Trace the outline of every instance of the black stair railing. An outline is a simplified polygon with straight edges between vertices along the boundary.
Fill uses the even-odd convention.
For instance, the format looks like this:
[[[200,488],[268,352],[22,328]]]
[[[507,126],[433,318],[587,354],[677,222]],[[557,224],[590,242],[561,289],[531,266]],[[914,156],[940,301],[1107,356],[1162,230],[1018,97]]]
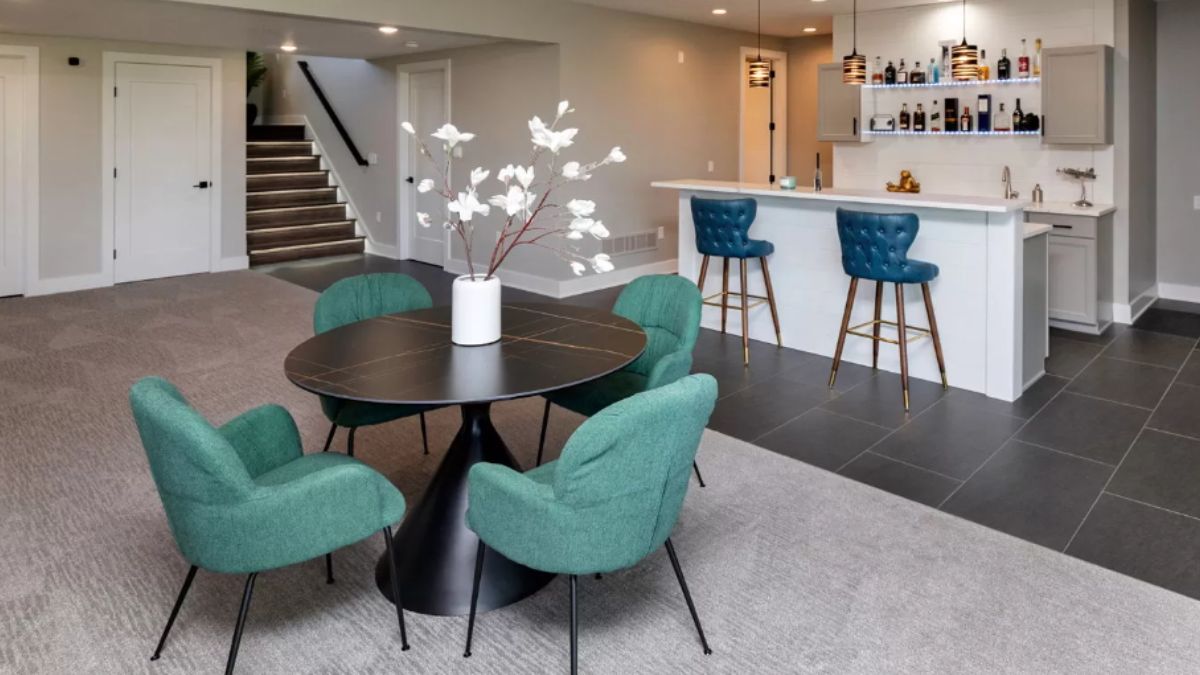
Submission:
[[[299,61],[298,65],[330,119],[358,165],[363,166],[369,166],[369,162],[361,153],[333,108],[329,100],[311,72],[309,65],[306,61]]]

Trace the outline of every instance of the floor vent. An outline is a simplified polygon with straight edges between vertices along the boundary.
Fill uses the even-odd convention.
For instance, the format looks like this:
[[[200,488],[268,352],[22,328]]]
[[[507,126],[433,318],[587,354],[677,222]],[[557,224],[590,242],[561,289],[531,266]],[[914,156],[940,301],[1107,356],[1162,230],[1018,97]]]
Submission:
[[[624,235],[611,237],[602,241],[602,252],[612,256],[617,256],[657,250],[658,246],[658,239],[656,230],[650,230]]]

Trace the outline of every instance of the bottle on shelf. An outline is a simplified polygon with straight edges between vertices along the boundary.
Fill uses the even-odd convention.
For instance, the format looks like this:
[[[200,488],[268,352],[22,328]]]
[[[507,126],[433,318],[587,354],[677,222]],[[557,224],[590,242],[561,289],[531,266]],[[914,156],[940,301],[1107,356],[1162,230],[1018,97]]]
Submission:
[[[911,130],[911,122],[910,115],[906,102],[902,106],[899,116],[899,131],[907,131]]]
[[[943,100],[944,110],[944,123],[946,132],[959,132],[958,103],[958,98],[947,98]]]
[[[980,94],[977,99],[977,112],[976,116],[977,122],[977,130],[981,132],[988,132],[992,131],[991,105],[992,97],[990,94]]]
[[[926,77],[925,73],[921,68],[921,64],[919,59],[914,61],[914,65],[909,74],[909,84],[924,84],[926,81]]]
[[[1038,37],[1035,41],[1035,51],[1033,59],[1032,71],[1033,77],[1040,77],[1042,69],[1042,39]]]
[[[888,85],[896,84],[897,73],[892,61],[889,61],[884,73],[884,83]]]
[[[900,66],[896,73],[896,84],[909,84],[909,72],[906,67],[903,57],[900,61]]]
[[[1007,56],[1007,49],[1002,49],[1002,55],[997,64],[997,79],[1002,80],[1007,80],[1011,78],[1011,63]]]
[[[948,79],[952,79],[951,74],[950,55],[948,47],[943,46],[941,51],[940,72],[942,76]]]
[[[969,107],[964,106],[962,115],[960,117],[959,126],[961,132],[969,132],[973,131],[973,119]]]
[[[1005,110],[1005,104],[1001,102],[997,113],[993,130],[997,132],[1011,132],[1011,118]]]
[[[1012,131],[1019,132],[1024,130],[1024,114],[1021,108],[1021,100],[1018,98],[1012,114]]]
[[[1030,60],[1028,55],[1026,39],[1022,38],[1021,43],[1021,54],[1018,59],[1018,77],[1023,79],[1030,77]]]
[[[1031,112],[1025,114],[1023,118],[1022,131],[1029,132],[1036,132],[1040,130],[1040,119],[1035,113]]]
[[[985,81],[990,79],[990,67],[987,60],[986,50],[981,50],[980,53],[979,79]]]
[[[884,74],[881,57],[877,56],[874,62],[874,68],[872,74],[872,84],[880,85],[884,83]]]
[[[936,84],[940,81],[940,76],[939,69],[934,58],[931,57],[928,69],[929,73],[929,81]]]
[[[921,103],[917,103],[914,115],[913,113],[912,130],[915,132],[926,132],[926,116]]]
[[[929,118],[929,132],[941,132],[941,128],[940,121],[941,115],[939,107],[939,103],[937,99],[935,99],[931,108]]]

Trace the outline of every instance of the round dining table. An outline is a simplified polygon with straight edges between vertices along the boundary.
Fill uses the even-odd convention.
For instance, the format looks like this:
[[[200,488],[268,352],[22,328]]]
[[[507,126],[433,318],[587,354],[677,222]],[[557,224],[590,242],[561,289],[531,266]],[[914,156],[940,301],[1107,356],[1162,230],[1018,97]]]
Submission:
[[[285,374],[296,386],[319,395],[378,404],[460,406],[462,423],[420,501],[409,512],[394,537],[403,608],[425,614],[450,616],[468,614],[478,539],[466,524],[469,469],[478,462],[491,462],[522,470],[492,423],[489,413],[493,402],[533,396],[598,379],[624,367],[640,356],[646,345],[646,334],[636,323],[605,310],[566,305],[531,303],[502,306],[503,335],[498,342],[481,346],[461,346],[451,343],[451,307],[439,307],[378,317],[350,324],[318,335],[295,347],[285,359]],[[485,611],[517,602],[545,586],[554,576],[519,565],[497,553],[487,556],[480,587],[479,609]],[[381,592],[391,600],[390,567],[382,556],[376,568],[376,582]]]

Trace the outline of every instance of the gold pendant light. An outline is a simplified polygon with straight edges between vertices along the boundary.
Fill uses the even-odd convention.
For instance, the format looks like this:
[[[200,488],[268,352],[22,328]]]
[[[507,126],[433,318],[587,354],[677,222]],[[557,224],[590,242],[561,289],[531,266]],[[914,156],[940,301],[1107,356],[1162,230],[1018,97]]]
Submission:
[[[857,53],[857,0],[855,0],[853,10],[853,54],[843,57],[843,83],[853,85],[865,85],[867,78],[867,62],[865,56]]]
[[[963,39],[961,44],[952,47],[950,51],[951,61],[951,78],[955,81],[971,81],[979,79],[979,52],[977,46],[968,44],[966,37],[966,0],[963,0]]]
[[[761,53],[761,0],[758,1],[758,30],[757,34],[758,46],[758,53],[755,59],[748,63],[749,88],[765,88],[770,86],[771,82],[771,74],[772,68],[770,62],[762,58]]]

